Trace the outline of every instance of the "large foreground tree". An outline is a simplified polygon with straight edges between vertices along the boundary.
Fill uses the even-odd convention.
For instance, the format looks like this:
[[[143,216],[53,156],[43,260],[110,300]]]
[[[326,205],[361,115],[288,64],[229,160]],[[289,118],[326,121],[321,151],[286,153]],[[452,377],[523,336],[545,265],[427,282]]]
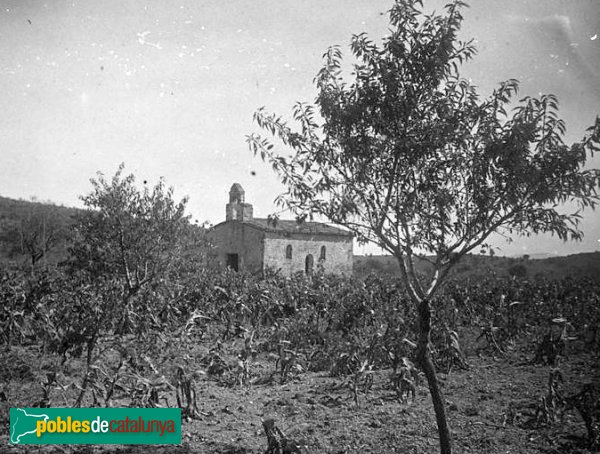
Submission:
[[[397,0],[389,11],[390,33],[379,46],[363,34],[353,36],[350,47],[355,60],[351,76],[344,79],[340,48],[332,46],[324,56],[325,63],[315,79],[318,92],[315,106],[299,102],[294,109],[295,130],[279,117],[260,109],[254,116],[258,125],[291,149],[291,154],[277,151],[269,140],[255,133],[246,138],[252,151],[270,163],[287,189],[276,201],[302,218],[316,214],[349,228],[361,242],[373,242],[397,257],[402,277],[418,310],[420,329],[416,359],[426,375],[435,410],[442,453],[451,453],[451,438],[444,405],[430,353],[431,300],[450,270],[462,256],[481,246],[494,231],[509,235],[549,232],[564,240],[579,240],[583,235],[578,225],[580,209],[596,205],[599,170],[585,168],[586,157],[599,148],[600,124],[598,118],[581,142],[568,146],[563,142],[565,123],[557,116],[558,102],[553,95],[515,100],[519,83],[512,79],[502,83],[488,98],[480,98],[474,86],[460,76],[460,66],[475,55],[473,44],[457,39],[465,4],[458,0],[446,5],[443,14],[423,15],[419,0]],[[431,261],[434,272],[425,279],[418,277],[413,263],[417,257]]]

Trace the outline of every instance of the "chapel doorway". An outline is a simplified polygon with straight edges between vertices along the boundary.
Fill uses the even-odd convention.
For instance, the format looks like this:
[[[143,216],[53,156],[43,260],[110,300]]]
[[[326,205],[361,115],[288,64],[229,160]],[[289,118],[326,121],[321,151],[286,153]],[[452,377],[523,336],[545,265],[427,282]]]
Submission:
[[[308,275],[312,274],[313,270],[314,260],[312,254],[310,254],[306,256],[305,263],[305,273]]]
[[[227,254],[226,257],[226,266],[237,272],[239,269],[239,259],[238,254],[232,253],[234,254]]]

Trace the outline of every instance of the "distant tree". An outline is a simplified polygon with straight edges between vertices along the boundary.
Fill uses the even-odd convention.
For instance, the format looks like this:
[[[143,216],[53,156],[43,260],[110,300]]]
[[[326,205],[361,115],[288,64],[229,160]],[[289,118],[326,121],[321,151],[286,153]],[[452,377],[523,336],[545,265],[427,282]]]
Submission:
[[[66,242],[69,234],[69,220],[65,214],[65,210],[49,202],[41,203],[33,199],[26,206],[25,210],[18,212],[16,221],[3,229],[2,239],[8,246],[8,250],[11,257],[23,256],[27,257],[33,274],[37,264],[51,252],[57,249]]]
[[[523,278],[527,276],[528,272],[526,266],[521,263],[520,263],[509,267],[507,271],[511,276],[519,278]]]
[[[292,150],[291,155],[277,151],[269,140],[255,133],[246,138],[252,151],[270,163],[288,190],[277,198],[278,204],[302,217],[318,214],[350,229],[359,241],[376,243],[398,259],[400,275],[419,310],[420,334],[416,356],[427,378],[436,415],[442,453],[451,453],[451,439],[444,405],[430,352],[431,300],[458,259],[484,243],[493,232],[527,235],[547,231],[564,240],[580,240],[579,213],[566,213],[565,201],[579,209],[596,206],[599,171],[585,168],[587,153],[599,149],[600,119],[581,142],[568,147],[563,143],[565,125],[557,116],[557,99],[552,95],[514,100],[519,83],[512,79],[500,84],[490,97],[481,99],[470,82],[460,77],[459,67],[476,53],[472,43],[456,39],[462,22],[463,1],[453,0],[442,14],[423,15],[420,0],[396,0],[390,11],[390,33],[379,46],[364,34],[353,36],[350,49],[357,61],[349,81],[342,74],[342,53],[338,47],[331,47],[324,56],[325,63],[315,79],[318,92],[315,106],[299,102],[292,113],[300,128],[294,129],[280,117],[260,109],[254,117],[257,124]],[[415,272],[415,257],[430,261],[434,270],[424,281]],[[516,106],[509,115],[505,110],[512,105]]]

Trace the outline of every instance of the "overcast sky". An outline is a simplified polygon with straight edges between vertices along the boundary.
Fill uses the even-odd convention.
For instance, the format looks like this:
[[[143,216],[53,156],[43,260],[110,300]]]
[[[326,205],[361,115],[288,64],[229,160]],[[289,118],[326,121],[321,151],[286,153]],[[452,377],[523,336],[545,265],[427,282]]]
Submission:
[[[87,1],[39,0],[0,0],[0,195],[15,198],[35,197],[70,206],[82,206],[77,197],[90,191],[89,179],[99,170],[111,176],[121,162],[141,181],[156,182],[162,175],[176,190],[176,196],[190,196],[189,210],[196,219],[216,223],[224,220],[227,195],[232,182],[239,182],[246,189],[246,200],[254,205],[255,216],[265,217],[274,210],[273,199],[282,189],[271,170],[248,151],[244,136],[258,129],[252,123],[252,114],[260,105],[287,117],[295,100],[312,101],[316,93],[312,81],[321,64],[321,56],[329,45],[341,44],[347,56],[351,34],[366,31],[374,40],[386,35],[388,1],[348,0],[219,0]],[[465,13],[463,36],[476,38],[479,55],[462,70],[487,96],[500,80],[516,78],[522,82],[520,95],[557,94],[568,129],[567,141],[578,140],[600,111],[600,0],[545,0],[517,1],[477,0]],[[600,249],[600,212],[586,212],[583,225],[586,237],[583,243],[567,244],[547,238],[495,242],[501,255],[544,252],[564,254]],[[439,10],[445,1],[425,1],[425,11]],[[594,167],[600,166],[600,158],[594,158]]]

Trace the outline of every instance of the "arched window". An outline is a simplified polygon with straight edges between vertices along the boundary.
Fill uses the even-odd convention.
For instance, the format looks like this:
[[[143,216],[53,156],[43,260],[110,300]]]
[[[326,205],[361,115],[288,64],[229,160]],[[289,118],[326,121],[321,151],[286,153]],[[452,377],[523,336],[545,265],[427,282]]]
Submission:
[[[286,259],[292,259],[292,246],[287,244],[285,252]]]
[[[325,261],[326,259],[326,246],[322,245],[320,251],[320,261]]]

